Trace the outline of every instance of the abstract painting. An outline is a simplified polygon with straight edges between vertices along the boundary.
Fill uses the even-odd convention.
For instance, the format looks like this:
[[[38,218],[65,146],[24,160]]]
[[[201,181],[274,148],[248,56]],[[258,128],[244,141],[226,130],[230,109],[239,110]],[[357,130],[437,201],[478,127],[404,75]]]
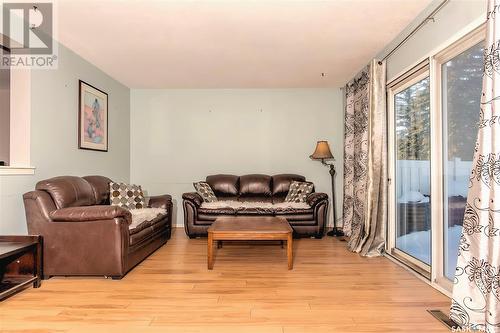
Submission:
[[[79,79],[79,148],[100,151],[108,151],[108,94],[89,84]]]

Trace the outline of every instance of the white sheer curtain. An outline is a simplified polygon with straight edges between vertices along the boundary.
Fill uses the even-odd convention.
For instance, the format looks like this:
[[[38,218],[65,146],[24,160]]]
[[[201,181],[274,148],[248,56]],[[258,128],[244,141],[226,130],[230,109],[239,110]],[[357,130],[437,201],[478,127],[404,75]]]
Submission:
[[[484,58],[485,62],[478,138],[475,151],[461,238],[450,312],[450,317],[463,328],[469,330],[479,330],[489,332],[500,332],[500,116],[500,7],[500,0],[488,0],[487,38]]]

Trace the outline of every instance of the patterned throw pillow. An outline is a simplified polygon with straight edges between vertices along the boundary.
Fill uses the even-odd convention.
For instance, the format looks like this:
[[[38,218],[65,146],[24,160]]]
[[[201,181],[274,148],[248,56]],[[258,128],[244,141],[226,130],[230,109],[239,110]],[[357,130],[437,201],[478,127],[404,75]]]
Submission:
[[[116,183],[110,182],[110,205],[122,207],[130,210],[133,209],[140,209],[145,207],[145,198],[141,186],[131,184],[121,183]]]
[[[285,202],[294,202],[298,203],[301,202],[305,202],[306,198],[312,191],[314,186],[313,183],[309,182],[303,182],[293,181],[290,186],[289,191],[285,199]]]
[[[197,182],[193,184],[198,194],[203,198],[204,202],[214,202],[218,201],[218,200],[209,184],[205,182]]]

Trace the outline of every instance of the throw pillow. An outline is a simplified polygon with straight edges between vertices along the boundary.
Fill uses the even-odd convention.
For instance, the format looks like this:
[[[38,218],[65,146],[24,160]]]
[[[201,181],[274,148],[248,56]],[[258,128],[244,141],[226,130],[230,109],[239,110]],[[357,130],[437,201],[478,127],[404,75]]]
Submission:
[[[309,182],[303,182],[293,181],[290,186],[289,191],[285,199],[285,202],[305,202],[306,198],[312,191],[314,186],[313,183]]]
[[[146,202],[141,186],[136,185],[132,184],[120,183],[116,183],[110,182],[110,204],[116,206],[122,207],[130,210],[133,209],[140,209],[146,207],[145,200]]]
[[[204,202],[214,202],[218,201],[218,200],[209,184],[205,182],[197,182],[193,184],[198,194],[203,198]]]

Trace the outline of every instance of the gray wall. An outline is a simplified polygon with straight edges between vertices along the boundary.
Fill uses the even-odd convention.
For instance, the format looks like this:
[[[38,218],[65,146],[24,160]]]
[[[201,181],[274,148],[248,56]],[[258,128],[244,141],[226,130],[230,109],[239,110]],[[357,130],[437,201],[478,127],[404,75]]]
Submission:
[[[343,143],[343,120],[342,95],[339,89],[248,89],[188,90],[131,90],[131,181],[142,185],[151,194],[171,193],[177,208],[177,225],[183,226],[181,193],[194,191],[192,183],[204,179],[208,174],[226,173],[240,175],[252,173],[274,174],[283,173],[295,173],[302,174],[315,183],[317,191],[331,193],[331,182],[328,169],[319,162],[310,160],[308,156],[313,152],[317,140],[328,140],[337,161],[337,206],[340,219],[341,213]]]
[[[411,66],[415,65],[432,51],[440,47],[457,33],[478,19],[486,19],[487,0],[452,0],[435,16],[435,22],[429,22],[399,49],[387,60],[387,74],[388,82],[393,79]],[[405,37],[427,16],[443,1],[441,0],[434,0],[429,7],[424,10],[421,14],[386,47],[378,54],[377,58],[382,58],[396,45]]]
[[[32,70],[31,109],[31,165],[36,167],[35,176],[0,176],[0,234],[22,234],[27,232],[22,199],[22,194],[33,189],[38,180],[60,175],[81,175],[96,174],[105,175],[115,180],[129,181],[130,171],[130,90],[60,44],[59,49],[59,70]],[[109,152],[86,151],[77,149],[78,80],[83,80],[107,92],[109,97]]]

